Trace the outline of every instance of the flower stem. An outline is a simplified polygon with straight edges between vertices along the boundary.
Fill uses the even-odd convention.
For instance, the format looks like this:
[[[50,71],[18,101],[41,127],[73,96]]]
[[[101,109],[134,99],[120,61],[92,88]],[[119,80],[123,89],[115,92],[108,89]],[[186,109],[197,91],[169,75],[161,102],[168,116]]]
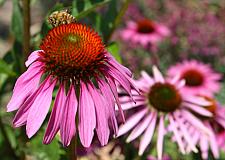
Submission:
[[[111,30],[108,36],[107,36],[105,41],[108,42],[111,38],[115,30],[121,21],[122,18],[126,11],[131,0],[126,0],[122,6],[113,23],[113,25]]]
[[[2,132],[2,136],[3,136],[8,150],[10,154],[13,158],[14,159],[19,159],[19,158],[16,154],[14,150],[11,145],[10,141],[7,135],[7,132],[6,131],[3,123],[1,117],[0,118],[0,131]]]
[[[69,160],[77,160],[77,134],[75,134],[75,135],[71,141],[71,143],[69,147],[69,151],[68,154]]]
[[[26,60],[29,54],[30,50],[30,0],[24,0],[22,1],[23,5],[23,55],[24,61]]]

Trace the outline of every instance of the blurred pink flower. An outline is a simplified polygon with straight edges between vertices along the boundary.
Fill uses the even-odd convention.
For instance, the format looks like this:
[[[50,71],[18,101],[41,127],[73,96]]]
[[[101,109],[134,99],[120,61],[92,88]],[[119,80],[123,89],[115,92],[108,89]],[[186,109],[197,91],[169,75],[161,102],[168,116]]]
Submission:
[[[222,75],[213,71],[213,69],[208,65],[203,63],[196,60],[185,60],[184,62],[178,63],[173,66],[171,66],[168,70],[167,75],[173,77],[177,75],[181,77],[179,78],[185,80],[185,85],[182,89],[181,91],[186,94],[203,95],[211,96],[215,93],[217,93],[220,89],[221,85],[219,81],[221,79]]]
[[[219,157],[219,150],[221,147],[221,142],[222,142],[224,146],[224,139],[225,141],[224,134],[222,137],[218,137],[218,133],[219,134],[221,130],[225,131],[225,116],[224,118],[225,112],[225,108],[223,107],[215,100],[213,98],[205,97],[205,99],[211,102],[211,105],[207,106],[204,107],[213,114],[213,116],[209,118],[207,117],[201,117],[205,125],[209,129],[211,133],[210,135],[206,135],[205,133],[198,129],[193,127],[193,126],[188,123],[186,123],[187,129],[188,127],[188,132],[192,135],[193,141],[195,145],[199,145],[201,151],[201,155],[203,159],[208,159],[208,150],[211,150],[212,154],[213,154],[214,158],[218,159]],[[187,152],[190,152],[190,148],[191,147],[187,146]],[[222,141],[217,138],[222,138]]]
[[[76,125],[75,120],[78,118],[78,128],[80,140],[84,147],[89,147],[92,141],[95,130],[99,140],[102,145],[107,144],[110,132],[109,127],[110,123],[113,127],[115,135],[118,130],[117,121],[115,115],[115,101],[120,106],[118,99],[118,94],[116,88],[116,82],[122,85],[129,95],[133,86],[131,82],[131,72],[126,68],[118,63],[105,49],[102,41],[99,35],[92,29],[82,24],[72,23],[73,24],[61,25],[52,29],[43,40],[40,47],[42,50],[36,51],[31,54],[25,64],[29,69],[19,77],[14,88],[12,97],[7,106],[7,112],[18,110],[12,123],[16,127],[26,125],[26,133],[30,139],[40,128],[49,110],[52,100],[53,89],[59,84],[58,90],[44,137],[43,143],[48,144],[52,141],[58,131],[60,131],[61,140],[64,146],[68,146],[71,140],[76,133]],[[123,121],[124,120],[123,111],[119,106]],[[78,117],[75,117],[78,110]],[[97,88],[95,84],[99,86]]]
[[[121,105],[124,110],[132,109],[135,110],[140,109],[136,113],[129,117],[125,123],[119,127],[118,137],[132,130],[131,134],[127,137],[127,142],[131,142],[138,137],[143,133],[143,135],[140,141],[139,150],[138,154],[142,155],[147,147],[151,142],[151,140],[156,129],[158,128],[158,132],[157,145],[158,159],[162,159],[163,151],[163,141],[164,137],[167,133],[167,129],[166,125],[165,120],[169,122],[170,129],[173,133],[179,146],[181,152],[185,153],[184,143],[183,139],[185,140],[193,151],[197,152],[196,148],[192,141],[192,139],[188,133],[186,128],[185,123],[189,122],[195,127],[200,129],[207,133],[210,132],[197,117],[195,117],[193,113],[197,113],[203,116],[212,116],[211,112],[208,111],[201,107],[211,104],[202,97],[193,96],[186,94],[181,94],[180,90],[185,84],[183,80],[179,80],[178,77],[175,77],[171,80],[164,79],[162,75],[158,69],[154,65],[153,70],[153,77],[150,77],[146,72],[142,72],[142,76],[139,80],[135,81],[141,93],[140,95],[133,90],[133,97],[137,104],[133,104],[129,97],[130,96],[126,96],[120,97]],[[182,133],[178,133],[178,129],[182,129]]]
[[[132,21],[127,22],[127,27],[122,30],[121,31],[121,35],[122,39],[126,41],[135,45],[137,45],[138,44],[143,46],[144,47],[153,46],[157,45],[157,43],[161,42],[164,38],[170,35],[170,30],[165,26],[161,24],[159,24],[148,19],[144,19],[136,22]]]
[[[219,146],[219,148],[225,152],[225,130],[223,130],[223,131],[217,134],[216,139],[217,137],[217,142]]]

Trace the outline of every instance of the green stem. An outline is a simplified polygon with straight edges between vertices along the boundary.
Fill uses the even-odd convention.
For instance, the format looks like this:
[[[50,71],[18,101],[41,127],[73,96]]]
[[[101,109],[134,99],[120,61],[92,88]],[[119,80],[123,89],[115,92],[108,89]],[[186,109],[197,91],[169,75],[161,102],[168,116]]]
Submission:
[[[24,27],[23,34],[23,56],[25,62],[30,52],[30,0],[24,0],[22,1],[23,3],[23,29]]]
[[[115,30],[120,23],[122,18],[124,15],[126,11],[131,0],[126,0],[122,6],[114,21],[112,28],[108,36],[107,38],[106,36],[106,43],[110,40]]]
[[[2,136],[3,136],[8,150],[10,155],[15,159],[19,159],[19,158],[16,154],[14,150],[11,145],[10,141],[7,135],[7,132],[6,131],[3,123],[1,117],[0,118],[0,131],[2,132]]]
[[[68,158],[70,160],[77,160],[77,134],[72,138],[71,143],[69,147]]]

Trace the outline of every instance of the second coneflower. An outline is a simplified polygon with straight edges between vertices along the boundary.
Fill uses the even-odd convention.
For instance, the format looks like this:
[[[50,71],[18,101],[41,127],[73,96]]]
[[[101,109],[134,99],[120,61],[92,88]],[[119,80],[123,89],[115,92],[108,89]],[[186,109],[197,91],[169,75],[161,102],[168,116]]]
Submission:
[[[153,67],[153,72],[154,78],[150,77],[146,72],[142,72],[142,77],[135,82],[141,93],[140,95],[134,92],[133,93],[136,104],[132,104],[128,96],[124,96],[120,98],[121,103],[124,110],[133,109],[137,112],[127,119],[124,125],[121,125],[119,129],[118,136],[122,135],[133,129],[131,133],[127,138],[127,142],[131,142],[138,137],[143,134],[140,141],[139,151],[139,155],[142,155],[147,147],[151,142],[153,135],[157,129],[157,140],[156,144],[158,155],[158,159],[162,159],[163,151],[163,139],[168,130],[172,132],[179,147],[181,152],[185,154],[185,144],[187,143],[191,150],[198,152],[194,144],[190,135],[187,131],[186,122],[190,123],[193,127],[198,129],[207,134],[211,134],[210,130],[206,127],[204,125],[193,113],[197,113],[203,116],[213,116],[210,112],[200,106],[205,106],[211,104],[211,103],[200,97],[192,96],[186,94],[182,94],[180,90],[185,84],[184,80],[179,81],[178,77],[174,77],[172,80],[164,79],[162,75],[156,67]],[[179,129],[182,132],[178,132]]]
[[[19,77],[14,88],[12,97],[7,107],[7,112],[18,110],[13,121],[15,127],[26,125],[26,132],[29,138],[33,136],[40,128],[49,110],[52,100],[52,94],[57,85],[58,91],[56,95],[52,110],[43,141],[46,144],[50,143],[58,131],[60,131],[61,140],[64,146],[68,146],[72,138],[76,133],[76,127],[78,128],[80,140],[84,147],[89,147],[92,141],[95,130],[99,140],[102,145],[107,144],[110,132],[109,125],[112,125],[115,133],[117,133],[117,122],[114,109],[115,102],[120,106],[116,87],[116,83],[121,84],[130,95],[133,86],[131,82],[131,73],[128,69],[121,65],[107,52],[99,35],[93,29],[82,24],[72,23],[58,26],[49,31],[43,40],[40,46],[41,50],[35,51],[31,54],[26,62],[28,70]],[[124,119],[122,110],[120,110],[123,119]]]
[[[184,79],[186,83],[184,87],[180,90],[184,93],[186,93],[196,95],[202,94],[203,95],[211,96],[215,93],[217,93],[220,89],[221,85],[219,81],[221,79],[222,75],[216,72],[212,69],[210,65],[202,63],[202,62],[195,60],[186,60],[182,62],[170,67],[168,70],[168,76],[174,77],[175,75],[179,75],[180,79]]]

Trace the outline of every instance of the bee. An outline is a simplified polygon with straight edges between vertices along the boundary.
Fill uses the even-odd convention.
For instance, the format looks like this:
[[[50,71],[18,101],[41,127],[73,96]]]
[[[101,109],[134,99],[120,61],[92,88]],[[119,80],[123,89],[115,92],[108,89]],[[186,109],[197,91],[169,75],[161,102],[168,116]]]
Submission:
[[[51,27],[56,27],[60,25],[65,24],[75,23],[76,21],[75,17],[69,13],[68,9],[64,9],[66,10],[57,11],[53,12],[48,18],[48,23],[49,23],[53,26]]]

